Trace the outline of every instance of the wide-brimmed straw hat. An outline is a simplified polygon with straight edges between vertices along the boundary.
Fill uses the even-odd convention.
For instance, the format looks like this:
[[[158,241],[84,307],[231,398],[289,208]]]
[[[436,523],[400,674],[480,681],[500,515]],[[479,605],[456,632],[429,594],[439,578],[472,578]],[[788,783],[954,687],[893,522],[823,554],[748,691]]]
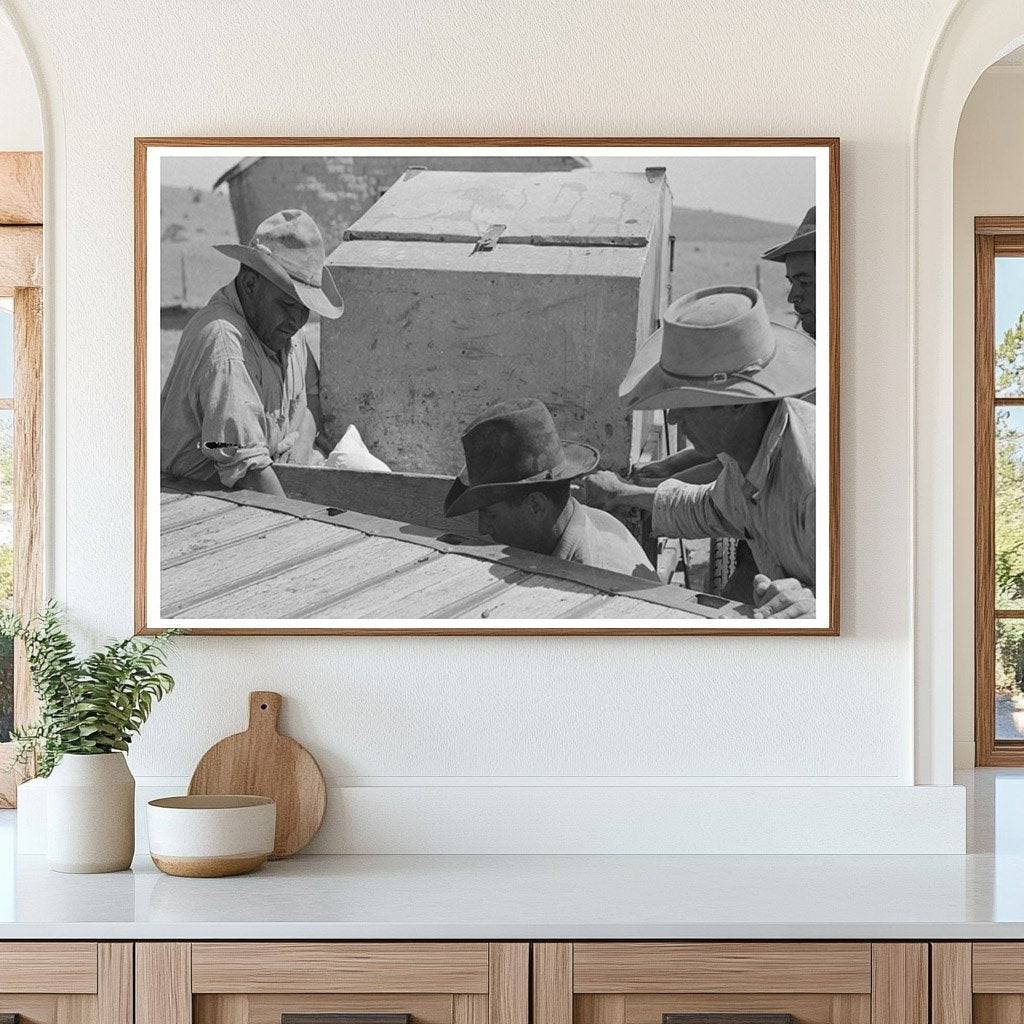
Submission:
[[[816,249],[816,207],[812,206],[807,212],[791,239],[766,251],[761,257],[766,260],[776,262],[784,262],[787,256],[798,253],[814,253]]]
[[[258,226],[249,244],[220,244],[213,246],[216,250],[253,269],[304,304],[307,308],[325,318],[334,319],[342,315],[344,302],[333,280],[325,270],[325,249],[321,233],[312,218],[305,211],[289,209],[271,215]]]
[[[769,321],[762,293],[751,287],[728,286],[702,289],[683,296],[668,307],[663,316],[663,324],[638,351],[618,391],[632,409],[691,408],[756,403],[805,394],[815,387],[815,349],[813,339],[795,330]]]
[[[466,460],[464,469],[454,482],[445,500],[445,516],[455,516],[471,512],[506,499],[512,494],[539,484],[567,481],[591,473],[599,462],[598,452],[589,445],[561,441],[549,410],[543,403],[534,398],[499,403],[470,423],[461,438]]]

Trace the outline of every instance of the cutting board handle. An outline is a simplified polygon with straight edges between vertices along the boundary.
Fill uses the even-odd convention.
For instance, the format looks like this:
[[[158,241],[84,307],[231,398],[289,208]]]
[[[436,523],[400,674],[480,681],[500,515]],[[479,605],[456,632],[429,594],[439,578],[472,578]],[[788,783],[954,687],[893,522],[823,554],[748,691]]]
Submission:
[[[282,698],[279,693],[268,691],[252,691],[249,696],[249,720],[248,731],[253,732],[277,732],[280,712],[282,704]]]

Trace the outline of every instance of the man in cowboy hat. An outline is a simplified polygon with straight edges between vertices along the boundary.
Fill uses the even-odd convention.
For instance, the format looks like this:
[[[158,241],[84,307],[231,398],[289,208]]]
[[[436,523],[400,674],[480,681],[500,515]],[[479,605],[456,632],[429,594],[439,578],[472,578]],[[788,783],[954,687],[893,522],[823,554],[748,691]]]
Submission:
[[[241,264],[235,279],[217,292],[186,324],[161,394],[161,471],[168,475],[279,494],[284,494],[272,464],[276,461],[309,462],[318,428],[308,405],[309,393],[315,390],[315,368],[306,345],[293,340],[313,311],[328,319],[341,316],[343,304],[331,277],[324,271],[325,253],[321,235],[310,215],[298,210],[283,210],[262,221],[248,245],[218,245],[213,247]]]
[[[536,399],[499,402],[470,423],[462,437],[466,465],[446,496],[444,511],[449,517],[477,511],[480,532],[504,544],[625,574],[656,580],[657,576],[637,541],[617,519],[605,512],[582,505],[570,495],[570,482],[596,469],[599,458],[597,451],[588,445],[561,441],[548,408]]]
[[[745,287],[715,287],[684,295],[666,310],[662,326],[638,352],[619,390],[632,409],[665,409],[700,454],[719,460],[723,469],[712,483],[697,485],[670,478],[653,488],[628,483],[606,470],[586,480],[586,500],[604,508],[638,507],[653,512],[652,528],[656,535],[689,538],[717,537],[746,539],[758,568],[748,600],[755,605],[755,618],[815,616],[815,408],[797,397],[814,386],[815,358],[813,341],[799,331],[769,322],[761,292]]]
[[[762,258],[768,261],[784,263],[790,288],[787,298],[796,313],[802,327],[811,337],[815,337],[816,315],[816,208],[811,206],[791,239],[763,253]]]

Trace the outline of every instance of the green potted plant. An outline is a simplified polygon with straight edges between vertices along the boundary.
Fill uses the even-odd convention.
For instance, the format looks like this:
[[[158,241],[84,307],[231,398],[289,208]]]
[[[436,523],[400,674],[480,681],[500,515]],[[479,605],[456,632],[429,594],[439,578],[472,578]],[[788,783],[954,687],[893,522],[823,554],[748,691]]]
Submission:
[[[148,718],[154,704],[173,688],[173,678],[163,670],[168,643],[175,630],[148,638],[134,637],[111,643],[80,659],[53,602],[37,616],[24,622],[11,612],[0,614],[0,633],[23,642],[40,710],[36,723],[11,732],[17,747],[17,759],[23,763],[34,756],[37,774],[47,778],[47,859],[52,870],[87,874],[128,869],[134,854],[134,780],[123,756],[132,738]]]

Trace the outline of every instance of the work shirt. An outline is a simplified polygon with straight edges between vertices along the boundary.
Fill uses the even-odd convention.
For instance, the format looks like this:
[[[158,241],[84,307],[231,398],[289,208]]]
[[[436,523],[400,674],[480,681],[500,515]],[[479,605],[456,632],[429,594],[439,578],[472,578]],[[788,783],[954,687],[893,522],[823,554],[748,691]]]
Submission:
[[[572,514],[558,543],[552,553],[554,557],[646,579],[658,579],[657,575],[639,543],[620,521],[605,511],[583,505],[571,497]]]
[[[694,539],[709,537],[746,539],[759,571],[774,580],[793,577],[812,590],[815,586],[816,489],[815,484],[815,408],[800,399],[781,399],[769,421],[753,463],[745,476],[733,457],[725,453],[717,455],[723,470],[712,484],[694,485],[670,478],[659,485],[654,495],[652,530],[656,535]]]
[[[219,480],[224,486],[233,487],[251,470],[265,469],[275,460],[281,440],[300,426],[307,408],[307,376],[316,370],[304,339],[294,339],[280,357],[261,342],[247,322],[233,281],[215,293],[205,307],[189,320],[181,336],[169,375],[161,392],[161,473],[203,481]]]

